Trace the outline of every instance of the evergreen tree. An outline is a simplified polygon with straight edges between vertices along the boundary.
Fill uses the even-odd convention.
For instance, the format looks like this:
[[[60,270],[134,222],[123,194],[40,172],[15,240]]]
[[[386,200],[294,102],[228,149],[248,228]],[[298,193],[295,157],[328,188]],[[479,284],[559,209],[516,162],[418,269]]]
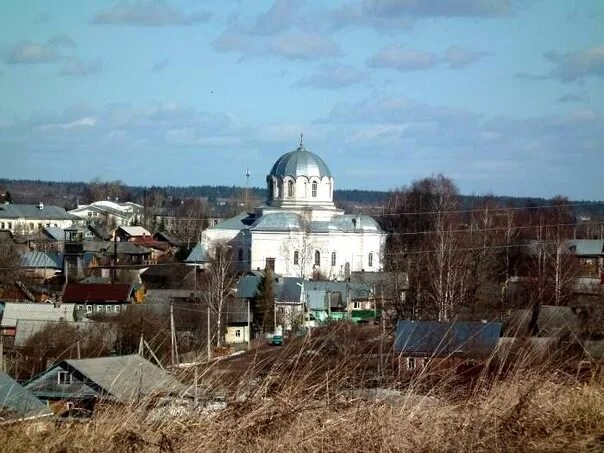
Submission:
[[[254,299],[255,315],[257,319],[257,325],[265,332],[273,332],[275,327],[274,320],[275,299],[273,289],[273,274],[270,268],[266,268],[264,275],[259,283],[258,290]]]

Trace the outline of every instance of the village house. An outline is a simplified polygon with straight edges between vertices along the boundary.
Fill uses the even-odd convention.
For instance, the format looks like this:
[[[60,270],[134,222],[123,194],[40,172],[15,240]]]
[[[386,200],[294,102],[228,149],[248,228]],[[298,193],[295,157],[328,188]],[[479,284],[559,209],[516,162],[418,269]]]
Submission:
[[[466,364],[472,365],[485,362],[491,357],[499,342],[502,324],[497,322],[465,322],[461,321],[453,322],[423,321],[399,320],[396,327],[396,335],[394,345],[394,351],[397,358],[399,369],[411,372],[420,371],[424,366],[439,367],[455,367]]]
[[[65,303],[61,304],[43,303],[13,302],[0,303],[0,314],[1,318],[0,325],[1,334],[12,342],[17,335],[20,328],[20,323],[24,321],[38,321],[43,323],[74,322],[76,316],[74,304]]]
[[[119,226],[114,233],[117,241],[128,241],[133,242],[142,239],[152,239],[152,234],[148,230],[141,226]]]
[[[0,204],[0,230],[7,230],[16,235],[22,235],[32,233],[45,227],[55,227],[66,228],[72,225],[78,218],[59,207],[40,203],[36,205],[20,204],[6,204]]]
[[[144,214],[144,207],[138,204],[131,202],[123,202],[107,200],[100,200],[87,205],[80,205],[75,209],[68,212],[84,221],[98,223],[108,224],[118,226],[129,225],[135,220],[141,220]]]
[[[101,401],[120,404],[134,403],[153,396],[168,395],[182,396],[187,389],[173,377],[138,354],[122,356],[65,360],[52,366],[26,384],[25,388],[33,393],[38,398],[49,403],[52,410],[58,415],[73,413],[91,415],[97,403]]]
[[[78,283],[68,283],[66,286],[62,296],[62,302],[76,305],[79,312],[90,314],[96,313],[117,314],[126,309],[132,300],[132,285],[123,283],[107,284],[98,284],[90,283],[86,284]]]

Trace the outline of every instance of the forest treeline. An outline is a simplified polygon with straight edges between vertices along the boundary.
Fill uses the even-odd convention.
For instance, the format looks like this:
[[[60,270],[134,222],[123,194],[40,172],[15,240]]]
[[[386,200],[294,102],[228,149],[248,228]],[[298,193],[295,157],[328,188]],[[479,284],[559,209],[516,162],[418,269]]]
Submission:
[[[209,185],[189,186],[130,186],[118,181],[63,182],[34,180],[15,180],[14,179],[0,179],[0,194],[8,192],[12,203],[35,203],[42,202],[72,209],[78,204],[84,204],[98,200],[100,193],[112,195],[122,201],[131,201],[144,204],[145,198],[160,193],[163,197],[184,200],[194,198],[205,198],[212,205],[219,199],[238,200],[245,200],[245,188],[240,186]],[[355,189],[335,189],[336,202],[351,210],[357,205],[378,208],[386,205],[390,191],[378,191]],[[495,195],[459,195],[460,209],[471,209],[475,204],[479,204],[486,198],[506,207],[523,207],[549,204],[551,199],[535,197],[493,196]],[[578,215],[593,216],[604,216],[604,201],[598,200],[571,201]],[[264,200],[267,194],[266,189],[251,186],[249,190],[250,200]],[[100,186],[104,187],[104,191],[93,190]]]

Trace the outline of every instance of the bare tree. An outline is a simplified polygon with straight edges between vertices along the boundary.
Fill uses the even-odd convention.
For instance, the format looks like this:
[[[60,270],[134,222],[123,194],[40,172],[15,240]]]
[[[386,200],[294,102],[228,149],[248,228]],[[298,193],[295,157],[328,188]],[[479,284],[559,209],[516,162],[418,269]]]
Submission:
[[[222,346],[223,338],[223,324],[224,310],[229,299],[231,297],[237,281],[236,268],[233,259],[232,250],[230,246],[223,243],[218,243],[210,252],[210,258],[207,269],[205,273],[204,289],[203,293],[207,304],[213,311],[216,317],[216,327],[217,347]]]

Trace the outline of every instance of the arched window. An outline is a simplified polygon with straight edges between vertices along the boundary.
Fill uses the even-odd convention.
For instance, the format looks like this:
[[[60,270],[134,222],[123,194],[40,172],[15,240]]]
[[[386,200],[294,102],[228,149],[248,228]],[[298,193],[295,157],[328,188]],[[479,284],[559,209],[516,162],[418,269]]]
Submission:
[[[371,267],[373,266],[373,253],[369,253],[368,258],[368,266]]]
[[[332,252],[331,255],[331,267],[336,266],[336,252]]]
[[[318,185],[316,181],[315,180],[312,184],[311,194],[313,198],[316,198],[317,196]]]
[[[289,181],[288,184],[288,197],[293,197],[294,195],[294,185],[293,181]]]
[[[295,265],[299,265],[299,251],[295,251],[293,257],[293,264]]]
[[[321,262],[321,256],[320,251],[316,250],[314,254],[314,265],[316,266],[320,266]]]

